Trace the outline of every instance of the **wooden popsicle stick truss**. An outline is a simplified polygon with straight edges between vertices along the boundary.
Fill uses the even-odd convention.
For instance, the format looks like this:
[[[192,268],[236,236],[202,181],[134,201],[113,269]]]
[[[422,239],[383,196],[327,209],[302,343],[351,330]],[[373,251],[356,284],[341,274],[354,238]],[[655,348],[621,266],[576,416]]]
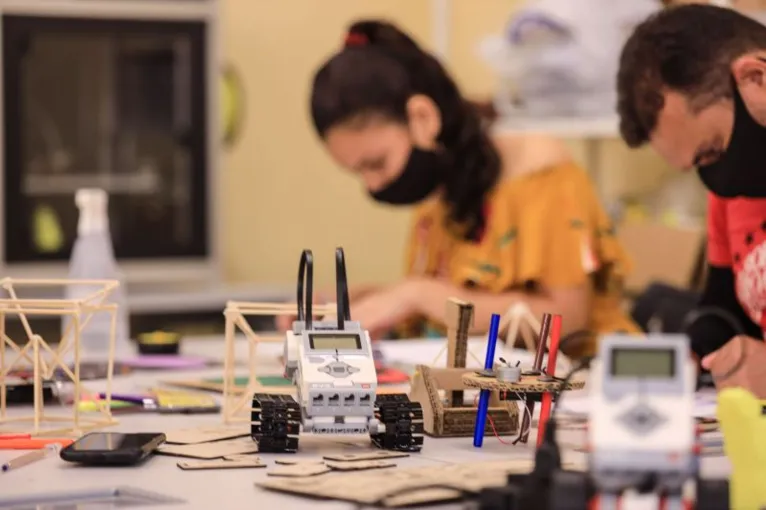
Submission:
[[[501,318],[499,330],[500,330],[500,336],[505,338],[505,342],[508,347],[513,347],[520,336],[522,339],[527,350],[534,353],[537,349],[537,337],[541,327],[541,322],[531,311],[529,307],[524,303],[519,302],[510,306]],[[549,341],[549,337],[546,341],[546,346]]]
[[[225,351],[223,385],[223,401],[222,412],[224,423],[251,423],[252,395],[257,392],[270,393],[283,393],[292,394],[296,390],[293,386],[265,388],[257,381],[257,347],[261,342],[272,343],[285,343],[285,335],[262,335],[254,332],[247,320],[248,316],[276,317],[281,316],[297,316],[297,305],[293,303],[263,303],[228,301],[224,311],[225,319]],[[245,390],[237,387],[235,370],[236,360],[235,346],[237,329],[246,337],[248,345],[248,383]],[[335,303],[323,304],[313,304],[312,314],[329,319],[335,316],[337,307]]]
[[[111,415],[111,394],[115,352],[117,305],[107,301],[119,284],[117,280],[23,279],[2,278],[0,282],[0,395],[0,432],[10,431],[31,433],[37,435],[80,435],[88,431],[117,424]],[[105,398],[96,402],[96,412],[82,417],[78,404],[61,405],[62,413],[47,413],[43,405],[43,384],[56,376],[60,382],[73,384],[73,403],[79,403],[84,393],[80,379],[81,349],[81,334],[95,313],[109,313],[111,320],[106,388]],[[7,380],[16,372],[32,373],[34,392],[34,412],[32,416],[9,416],[7,408]],[[55,348],[32,329],[30,317],[47,317],[69,318],[67,326]],[[18,296],[21,288],[60,289],[55,295],[63,295],[66,288],[73,285],[88,287],[91,293],[80,299],[46,298],[26,298]],[[7,334],[6,319],[10,317],[17,316],[23,328],[25,339],[13,339]],[[47,423],[64,424],[69,426],[52,429],[43,425]]]

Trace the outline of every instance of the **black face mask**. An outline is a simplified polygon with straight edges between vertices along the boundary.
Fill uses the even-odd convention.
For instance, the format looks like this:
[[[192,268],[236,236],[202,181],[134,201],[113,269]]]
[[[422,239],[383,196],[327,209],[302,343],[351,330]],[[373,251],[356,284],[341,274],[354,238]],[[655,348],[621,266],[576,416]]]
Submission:
[[[698,173],[705,186],[714,194],[724,198],[730,198],[740,196],[755,198],[766,197],[766,170],[764,160],[766,153],[766,128],[752,118],[742,98],[736,83],[733,84],[734,123],[730,142],[724,154],[716,161],[709,165],[698,167]]]
[[[375,192],[369,192],[373,199],[379,202],[395,205],[410,205],[420,202],[436,190],[443,181],[446,164],[445,159],[437,152],[424,150],[413,147],[407,162],[400,176],[384,188]]]

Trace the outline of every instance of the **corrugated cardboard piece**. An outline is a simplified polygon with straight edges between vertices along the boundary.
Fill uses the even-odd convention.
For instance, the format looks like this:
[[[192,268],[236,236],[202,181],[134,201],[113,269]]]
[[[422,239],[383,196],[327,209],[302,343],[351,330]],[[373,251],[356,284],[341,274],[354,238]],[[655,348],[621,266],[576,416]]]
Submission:
[[[336,473],[316,477],[294,478],[287,480],[271,479],[261,482],[255,482],[257,486],[267,489],[315,498],[322,498],[354,502],[369,505],[377,504],[382,506],[393,507],[442,502],[457,499],[461,490],[466,491],[477,492],[485,487],[505,485],[508,473],[529,473],[534,465],[530,458],[505,461],[491,461],[432,466],[421,468],[387,469],[370,472]],[[443,489],[433,489],[434,485],[452,487],[457,490]],[[573,464],[563,465],[567,469],[577,469]]]
[[[162,445],[157,450],[158,454],[170,455],[203,459],[216,459],[234,455],[253,453],[258,453],[258,446],[250,437],[230,440],[196,444],[176,445]]]

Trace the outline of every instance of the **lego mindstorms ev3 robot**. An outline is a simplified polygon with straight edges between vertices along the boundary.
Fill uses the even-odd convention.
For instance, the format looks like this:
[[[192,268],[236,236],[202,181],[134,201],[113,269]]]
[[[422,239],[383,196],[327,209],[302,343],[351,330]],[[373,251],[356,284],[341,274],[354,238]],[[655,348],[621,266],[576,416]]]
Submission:
[[[291,331],[286,332],[285,353],[285,374],[297,386],[297,401],[292,396],[258,393],[253,395],[251,435],[259,444],[259,451],[275,453],[298,451],[299,432],[319,434],[369,434],[373,444],[380,449],[414,452],[420,451],[423,443],[423,412],[419,403],[411,402],[406,394],[376,395],[377,378],[370,337],[358,322],[351,321],[344,254],[340,247],[336,251],[336,283],[337,321],[314,321],[312,315],[313,277],[313,259],[311,250],[304,250],[300,260],[297,293],[297,318]]]

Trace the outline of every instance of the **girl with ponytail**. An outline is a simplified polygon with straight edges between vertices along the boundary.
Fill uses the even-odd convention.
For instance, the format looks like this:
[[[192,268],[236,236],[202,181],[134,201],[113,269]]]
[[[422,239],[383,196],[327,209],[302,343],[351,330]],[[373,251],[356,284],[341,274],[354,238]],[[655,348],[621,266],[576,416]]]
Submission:
[[[314,127],[332,158],[362,181],[372,200],[397,206],[416,206],[405,279],[389,287],[352,292],[352,313],[375,338],[394,330],[399,336],[421,336],[429,330],[441,333],[447,299],[454,296],[474,303],[476,332],[487,329],[491,313],[502,313],[521,300],[538,316],[545,312],[563,313],[565,333],[590,332],[571,355],[592,354],[597,334],[616,330],[637,331],[636,326],[622,313],[620,285],[627,268],[627,261],[586,173],[575,165],[559,143],[542,136],[515,135],[491,136],[476,107],[467,101],[442,65],[411,38],[389,23],[369,20],[352,24],[341,48],[314,75],[310,106]]]

